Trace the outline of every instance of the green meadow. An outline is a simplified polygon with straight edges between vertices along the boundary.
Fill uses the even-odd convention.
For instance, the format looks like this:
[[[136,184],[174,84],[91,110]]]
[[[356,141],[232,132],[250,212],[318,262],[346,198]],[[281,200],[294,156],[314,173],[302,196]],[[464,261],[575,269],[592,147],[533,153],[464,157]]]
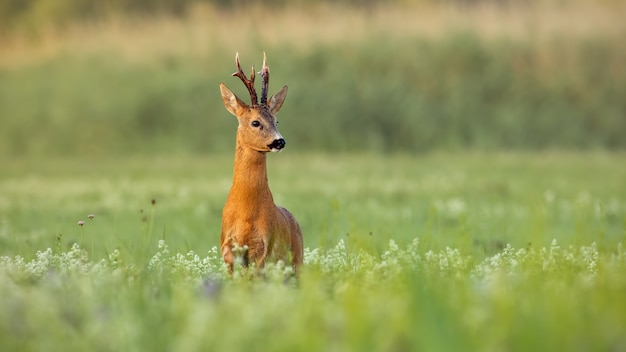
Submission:
[[[147,0],[134,7],[123,2],[59,1],[26,1],[20,4],[0,0],[0,351],[414,351],[626,351],[626,154],[626,53],[623,5],[615,1],[558,3],[550,1],[482,3],[422,1],[418,3],[369,1],[364,8],[349,2],[306,1],[286,7],[280,0],[247,7],[248,2],[182,1],[178,6]],[[218,86],[222,81],[247,101],[244,87],[232,74],[237,50],[245,70],[259,65],[266,51],[271,70],[270,92],[288,84],[290,92],[278,117],[287,145],[282,153],[268,155],[269,182],[276,202],[292,211],[304,231],[305,264],[297,278],[281,261],[262,268],[238,268],[229,276],[217,249],[224,204],[232,177],[236,122],[220,102]]]
[[[0,176],[0,234],[1,346],[6,350],[247,350],[260,344],[267,350],[408,350],[517,350],[565,348],[569,350],[621,350],[625,345],[626,256],[623,249],[626,203],[624,154],[598,153],[438,153],[425,156],[334,155],[292,153],[288,150],[269,157],[270,181],[276,201],[290,209],[300,221],[305,237],[305,264],[297,283],[283,265],[268,265],[260,276],[241,269],[232,278],[226,274],[217,247],[220,228],[220,212],[229,187],[232,163],[231,157],[111,159],[13,161]]]

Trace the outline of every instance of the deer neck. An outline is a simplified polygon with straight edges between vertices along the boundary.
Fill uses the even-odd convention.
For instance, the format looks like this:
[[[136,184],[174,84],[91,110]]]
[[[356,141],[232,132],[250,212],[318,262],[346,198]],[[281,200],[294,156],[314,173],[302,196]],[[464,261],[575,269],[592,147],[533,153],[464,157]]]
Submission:
[[[266,154],[245,147],[237,142],[235,157],[233,183],[228,198],[228,202],[232,202],[241,206],[241,209],[256,209],[260,206],[266,206],[273,205],[273,199],[270,191],[267,177]]]

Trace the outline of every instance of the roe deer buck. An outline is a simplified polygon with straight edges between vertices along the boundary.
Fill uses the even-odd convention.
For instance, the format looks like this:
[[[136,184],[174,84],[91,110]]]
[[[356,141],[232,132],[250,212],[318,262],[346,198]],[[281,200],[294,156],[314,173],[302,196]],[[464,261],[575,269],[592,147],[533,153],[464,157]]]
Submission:
[[[291,264],[296,271],[303,258],[303,247],[301,229],[292,214],[284,208],[275,205],[268,183],[266,163],[266,152],[280,152],[285,147],[285,141],[277,129],[277,121],[275,115],[280,109],[286,97],[287,85],[268,99],[269,70],[264,52],[263,67],[259,73],[262,77],[262,85],[261,100],[259,105],[254,84],[255,75],[254,66],[249,80],[242,71],[237,52],[236,57],[237,72],[232,75],[240,78],[247,88],[251,98],[251,106],[245,103],[228,89],[224,84],[220,83],[221,96],[226,109],[232,114],[236,116],[238,121],[233,182],[223,210],[220,246],[223,258],[232,273],[235,257],[232,246],[236,245],[249,247],[243,258],[244,266],[251,262],[256,264],[257,268],[263,267],[266,260],[274,261],[281,260]]]

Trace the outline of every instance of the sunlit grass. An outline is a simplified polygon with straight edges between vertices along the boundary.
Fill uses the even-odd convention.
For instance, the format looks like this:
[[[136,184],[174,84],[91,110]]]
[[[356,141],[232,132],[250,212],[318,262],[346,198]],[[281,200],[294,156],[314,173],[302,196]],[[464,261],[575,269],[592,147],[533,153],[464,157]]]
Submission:
[[[543,350],[563,347],[569,350],[618,350],[625,345],[626,320],[623,314],[626,262],[623,246],[626,208],[625,170],[621,154],[555,152],[539,154],[438,154],[410,156],[296,154],[287,152],[269,156],[270,184],[277,202],[291,210],[302,225],[305,239],[305,264],[296,282],[283,264],[270,264],[259,274],[238,267],[233,278],[227,275],[217,247],[221,212],[232,174],[232,156],[69,160],[5,159],[0,182],[0,349],[7,350],[195,350],[248,350],[260,342],[269,349],[326,350]]]
[[[623,236],[624,188],[624,169],[618,161],[620,154],[587,153],[582,156],[570,153],[520,154],[443,154],[383,157],[371,155],[330,157],[321,155],[286,152],[269,157],[269,177],[275,200],[296,214],[307,235],[304,240],[308,246],[333,245],[339,237],[361,245],[378,247],[395,237],[401,244],[417,236],[431,245],[451,245],[461,241],[491,250],[508,242],[520,247],[530,243],[545,245],[555,238],[582,244],[601,239],[614,243]],[[4,160],[7,167],[0,174],[0,195],[2,253],[51,245],[59,233],[68,246],[82,237],[95,238],[96,253],[110,252],[121,245],[135,248],[149,245],[138,240],[141,232],[155,247],[157,239],[165,239],[174,251],[207,250],[217,243],[221,212],[232,178],[232,158],[227,154],[215,157],[180,157],[145,159],[46,160],[31,162]],[[75,224],[80,220],[86,221],[82,229]],[[95,214],[95,219],[87,219],[88,214]]]
[[[403,249],[392,240],[381,255],[347,249],[342,239],[334,248],[305,250],[305,267],[297,281],[286,281],[285,266],[269,264],[259,276],[237,270],[230,278],[215,246],[205,255],[191,251],[185,254],[170,252],[163,240],[146,267],[115,251],[100,261],[91,261],[85,250],[75,245],[68,251],[41,250],[31,262],[17,257],[0,256],[0,287],[6,308],[28,306],[17,311],[9,309],[2,326],[7,335],[2,341],[2,347],[23,348],[76,348],[77,340],[81,349],[107,349],[109,345],[126,349],[151,347],[160,350],[183,348],[245,350],[261,340],[270,349],[296,348],[302,350],[374,348],[380,350],[424,348],[498,351],[502,349],[522,350],[566,346],[570,350],[604,349],[623,346],[626,321],[620,312],[625,308],[621,293],[625,285],[626,257],[621,246],[599,250],[595,242],[587,246],[562,248],[556,241],[543,248],[514,248],[508,245],[499,253],[480,261],[455,247],[437,251],[425,250],[417,239]],[[70,295],[74,303],[70,305],[60,301],[64,295]]]

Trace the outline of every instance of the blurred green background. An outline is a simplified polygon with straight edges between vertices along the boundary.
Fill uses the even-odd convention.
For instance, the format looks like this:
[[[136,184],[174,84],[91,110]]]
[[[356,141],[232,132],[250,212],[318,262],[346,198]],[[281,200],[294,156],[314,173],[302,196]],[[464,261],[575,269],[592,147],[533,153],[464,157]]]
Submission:
[[[290,150],[310,151],[425,152],[435,150],[624,150],[626,143],[626,25],[621,17],[626,6],[620,1],[361,1],[192,1],[0,0],[0,157],[195,154],[230,152],[234,145],[235,121],[222,107],[217,86],[221,80],[243,98],[249,99],[241,82],[229,75],[235,70],[234,53],[239,50],[244,67],[260,66],[264,50],[272,70],[271,93],[288,84],[289,94],[279,119]]]

